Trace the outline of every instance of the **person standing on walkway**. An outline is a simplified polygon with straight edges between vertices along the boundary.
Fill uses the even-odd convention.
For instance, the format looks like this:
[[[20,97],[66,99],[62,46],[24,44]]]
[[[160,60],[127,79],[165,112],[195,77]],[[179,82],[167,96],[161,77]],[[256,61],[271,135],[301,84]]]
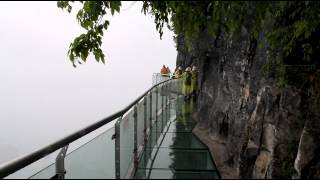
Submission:
[[[174,78],[178,79],[181,78],[182,74],[182,68],[180,65],[175,72],[174,74]]]
[[[187,67],[185,72],[183,73],[182,78],[183,82],[182,87],[182,94],[184,95],[185,99],[186,100],[190,99],[192,88],[192,79],[191,68],[189,67]]]
[[[191,84],[191,88],[192,90],[191,89],[192,97],[195,98],[197,96],[199,91],[198,86],[198,71],[196,66],[193,66],[192,69],[191,73],[192,77]]]
[[[168,76],[168,72],[166,67],[164,64],[160,72],[161,76],[165,76],[164,77]]]

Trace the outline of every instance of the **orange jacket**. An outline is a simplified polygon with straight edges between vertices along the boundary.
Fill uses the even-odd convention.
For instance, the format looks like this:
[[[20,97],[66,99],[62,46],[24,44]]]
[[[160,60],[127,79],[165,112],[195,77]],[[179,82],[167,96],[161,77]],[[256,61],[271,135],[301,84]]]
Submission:
[[[165,68],[163,67],[160,72],[161,75],[167,75],[168,73],[168,72],[167,68]]]

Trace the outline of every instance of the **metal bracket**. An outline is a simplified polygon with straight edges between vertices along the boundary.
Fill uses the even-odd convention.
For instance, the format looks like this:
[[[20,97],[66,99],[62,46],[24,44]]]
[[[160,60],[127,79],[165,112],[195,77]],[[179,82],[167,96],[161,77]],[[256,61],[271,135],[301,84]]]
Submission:
[[[113,140],[117,138],[117,135],[115,134],[113,134],[111,138]]]
[[[60,152],[56,158],[56,179],[65,179],[65,175],[66,173],[64,161],[67,153],[68,147],[70,145],[66,145],[68,146],[63,147]]]

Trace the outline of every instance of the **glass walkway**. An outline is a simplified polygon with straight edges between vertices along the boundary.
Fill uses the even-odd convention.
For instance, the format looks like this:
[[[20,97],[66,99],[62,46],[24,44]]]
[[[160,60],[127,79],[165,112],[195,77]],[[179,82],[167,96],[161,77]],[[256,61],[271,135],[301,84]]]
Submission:
[[[207,147],[199,141],[197,137],[193,135],[192,130],[196,123],[191,117],[192,112],[195,108],[192,100],[184,101],[182,97],[177,96],[172,98],[172,106],[167,107],[164,112],[160,115],[158,123],[154,124],[152,128],[152,135],[147,144],[138,165],[134,178],[143,179],[217,179],[219,176]],[[166,116],[167,112],[171,115]]]
[[[217,179],[221,177],[216,169],[215,165],[208,149],[191,131],[197,123],[192,118],[192,114],[196,109],[196,103],[192,100],[185,101],[181,93],[181,89],[182,81],[176,80],[166,80],[157,84],[128,106],[122,110],[100,121],[70,135],[33,153],[4,164],[0,165],[0,178],[11,178],[17,173],[25,170],[24,174],[31,179],[137,179],[187,179],[191,178],[195,179]],[[39,164],[47,159],[49,155],[57,157],[53,162],[45,164]],[[85,139],[79,146],[79,141]],[[115,124],[110,126],[111,121]]]

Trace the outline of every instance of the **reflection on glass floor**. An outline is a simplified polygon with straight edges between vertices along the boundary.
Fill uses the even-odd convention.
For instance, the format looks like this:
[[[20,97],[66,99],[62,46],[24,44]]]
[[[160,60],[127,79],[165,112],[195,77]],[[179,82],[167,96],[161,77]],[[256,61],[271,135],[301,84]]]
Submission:
[[[171,105],[158,117],[158,121],[154,122],[150,132],[150,137],[138,165],[134,178],[145,179],[209,179],[217,179],[219,177],[209,151],[207,147],[191,132],[196,123],[192,120],[191,115],[194,107],[192,101],[185,101],[180,97],[173,100]]]

